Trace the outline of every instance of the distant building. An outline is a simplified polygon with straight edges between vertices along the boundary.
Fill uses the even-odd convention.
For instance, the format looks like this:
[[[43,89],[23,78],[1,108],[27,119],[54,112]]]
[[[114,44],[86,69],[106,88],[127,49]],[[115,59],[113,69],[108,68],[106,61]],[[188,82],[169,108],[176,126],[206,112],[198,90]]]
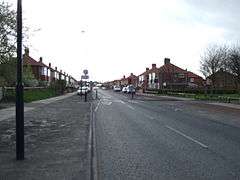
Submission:
[[[238,86],[237,85],[236,76],[235,76],[232,74],[223,70],[224,69],[221,69],[215,73],[211,75],[206,78],[211,86],[215,89],[222,90],[233,90],[237,89]]]
[[[61,69],[59,72],[56,66],[54,70],[50,62],[48,66],[47,65],[43,63],[43,60],[41,56],[38,61],[32,58],[29,54],[29,50],[27,47],[23,56],[23,65],[26,66],[30,66],[32,70],[32,72],[36,80],[37,79],[39,81],[43,81],[47,82],[47,85],[49,85],[54,82],[58,80],[65,80],[68,87],[76,87],[77,85],[77,80],[75,79],[71,76],[65,73],[65,72],[63,73]]]
[[[175,65],[171,64],[170,59],[165,57],[164,61],[164,65],[158,68],[157,69],[156,63],[152,64],[151,68],[147,68],[144,72],[137,76],[132,73],[131,73],[129,77],[126,78],[125,76],[119,80],[110,81],[105,83],[108,87],[112,87],[113,85],[117,85],[126,86],[130,84],[131,84],[143,90],[150,89],[154,90],[167,89],[172,89],[181,90],[187,88],[196,88],[203,87],[204,85],[204,79],[196,74],[192,72],[183,69]]]
[[[131,85],[130,84],[134,86],[135,87],[137,87],[138,77],[132,73],[131,73],[129,77],[127,77],[127,85]]]
[[[164,65],[158,68],[157,69],[156,64],[152,64],[152,69],[146,68],[146,71],[138,76],[138,86],[147,89],[178,89],[191,88],[202,87],[204,82],[203,78],[189,71],[183,69],[175,65],[171,64],[170,59],[165,57],[164,61]]]
[[[120,78],[120,85],[123,86],[127,86],[128,84],[128,80],[125,76],[125,74],[121,80]]]
[[[31,67],[34,77],[38,80],[44,81],[48,81],[49,77],[48,72],[48,66],[46,65],[42,62],[42,58],[40,57],[39,61],[36,60],[31,57],[30,57],[29,53],[29,49],[27,47],[25,50],[25,54],[23,56],[23,65],[25,66],[29,65]]]

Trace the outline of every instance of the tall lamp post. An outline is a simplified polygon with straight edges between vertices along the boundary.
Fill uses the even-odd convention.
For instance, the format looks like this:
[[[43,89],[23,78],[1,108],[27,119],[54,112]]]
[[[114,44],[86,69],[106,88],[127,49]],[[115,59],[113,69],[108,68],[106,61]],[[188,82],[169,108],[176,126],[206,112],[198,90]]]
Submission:
[[[23,66],[22,57],[22,0],[18,0],[17,3],[17,76],[16,95],[16,159],[19,160],[24,160],[24,107],[23,96],[23,92],[22,73]]]

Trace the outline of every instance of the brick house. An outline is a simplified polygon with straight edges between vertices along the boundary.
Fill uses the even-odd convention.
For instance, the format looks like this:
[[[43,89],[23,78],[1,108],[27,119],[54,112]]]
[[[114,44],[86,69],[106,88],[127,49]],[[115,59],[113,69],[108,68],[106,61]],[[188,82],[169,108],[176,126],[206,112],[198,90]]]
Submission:
[[[25,52],[23,56],[23,66],[28,66],[29,64],[31,68],[34,76],[37,80],[46,81],[48,81],[49,77],[48,72],[48,66],[46,65],[42,62],[42,58],[40,57],[39,61],[36,60],[31,57],[30,57],[29,53],[29,49],[27,48],[26,47]]]
[[[150,89],[159,89],[159,83],[158,79],[159,79],[158,73],[159,75],[159,70],[156,66],[156,64],[152,64],[152,68],[150,70],[149,68],[147,72],[146,73],[146,79],[147,87]]]
[[[48,69],[49,79],[49,83],[55,82],[56,81],[55,74],[55,69],[52,68],[51,63],[49,63]]]
[[[76,79],[75,79],[64,72],[64,74],[61,69],[59,72],[56,66],[54,70],[50,62],[48,66],[47,65],[43,63],[43,60],[41,56],[38,62],[37,60],[36,60],[32,58],[29,54],[29,50],[27,47],[23,56],[23,65],[26,66],[30,66],[32,70],[33,74],[35,78],[36,79],[40,81],[46,81],[47,83],[47,85],[49,85],[57,80],[65,80],[67,85],[67,86],[74,87],[78,84],[77,83]]]
[[[206,78],[210,83],[208,84],[211,86],[215,89],[222,90],[233,90],[237,89],[238,85],[237,86],[236,76],[235,76],[232,74],[223,70],[223,69],[218,70],[215,74],[211,75]]]
[[[144,72],[138,76],[138,80],[137,87],[138,87],[144,90],[148,88],[147,86],[149,79],[149,75],[148,74],[149,68],[146,68],[145,72]]]
[[[120,78],[120,85],[123,86],[127,86],[128,84],[128,80],[125,76],[125,74],[121,80]]]
[[[169,58],[165,58],[164,61],[164,65],[159,68],[159,85],[160,89],[166,88],[169,89],[178,89],[191,88],[202,87],[204,82],[203,78],[189,71],[183,69],[171,63]]]
[[[175,89],[194,88],[203,86],[203,82],[204,82],[203,78],[189,71],[183,69],[179,67],[172,64],[171,63],[169,58],[165,58],[164,61],[164,65],[159,68],[156,67],[156,64],[152,64],[152,69],[146,68],[146,71],[138,76],[138,86],[145,89],[157,89],[155,90],[162,89]]]
[[[131,85],[130,84],[134,86],[135,87],[137,87],[138,81],[138,77],[132,73],[131,73],[129,77],[125,78],[127,79],[127,85]]]

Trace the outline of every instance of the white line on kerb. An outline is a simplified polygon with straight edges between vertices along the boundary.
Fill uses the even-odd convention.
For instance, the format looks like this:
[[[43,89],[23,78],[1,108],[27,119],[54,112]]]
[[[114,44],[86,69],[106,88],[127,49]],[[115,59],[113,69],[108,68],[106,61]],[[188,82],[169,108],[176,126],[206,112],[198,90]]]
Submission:
[[[186,135],[183,133],[171,127],[166,125],[166,129],[167,128],[182,136],[191,141],[196,143],[202,147],[204,148],[208,148],[208,146],[194,139],[187,135]]]
[[[96,112],[97,111],[101,101],[100,99],[94,111]]]

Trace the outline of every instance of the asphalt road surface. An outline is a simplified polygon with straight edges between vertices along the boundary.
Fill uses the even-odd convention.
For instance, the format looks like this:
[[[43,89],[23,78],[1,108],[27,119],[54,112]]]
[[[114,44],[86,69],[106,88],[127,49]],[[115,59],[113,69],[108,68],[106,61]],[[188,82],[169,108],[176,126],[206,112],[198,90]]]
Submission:
[[[157,99],[138,96],[131,100],[131,96],[118,92],[114,92],[110,90],[100,90],[98,94],[101,99],[95,102],[96,142],[98,171],[98,178],[106,180],[121,179],[125,180],[132,179],[155,179],[164,180],[181,179],[185,180],[189,179],[194,180],[200,179],[233,180],[240,179],[240,110],[205,104],[201,102],[185,101],[179,101],[161,98]]]

